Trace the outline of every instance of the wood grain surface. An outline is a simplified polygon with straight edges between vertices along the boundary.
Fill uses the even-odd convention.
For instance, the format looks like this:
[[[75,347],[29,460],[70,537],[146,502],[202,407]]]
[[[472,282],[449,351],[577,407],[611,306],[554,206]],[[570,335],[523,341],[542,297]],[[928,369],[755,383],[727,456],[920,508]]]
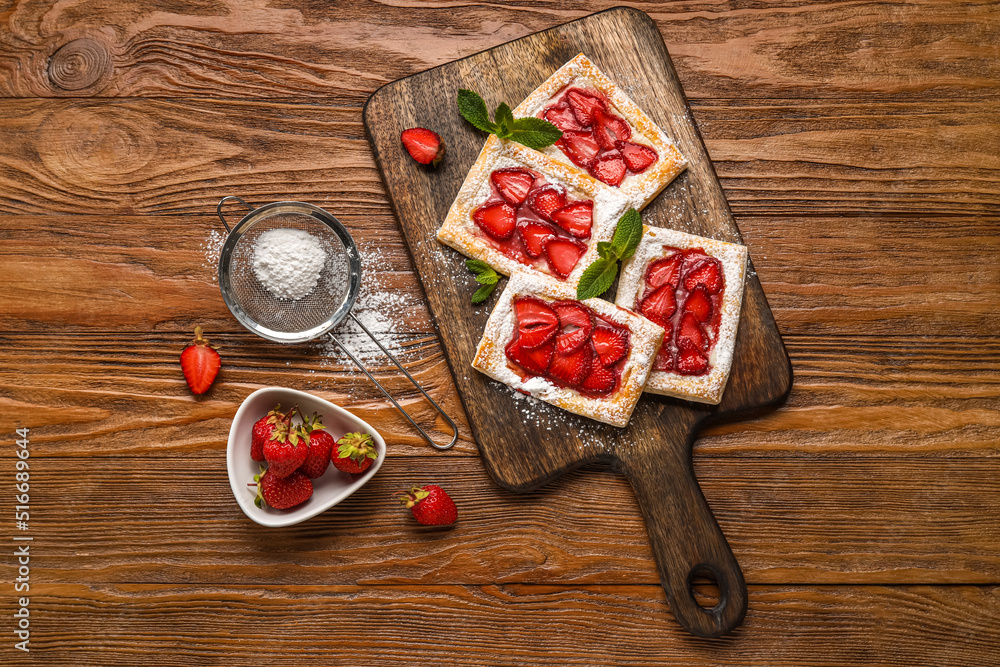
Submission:
[[[453,415],[462,412],[422,293],[365,138],[360,105],[382,84],[609,7],[599,3],[148,3],[87,1],[71,3],[18,2],[0,12],[0,285],[11,297],[0,306],[0,412],[8,454],[0,459],[0,482],[12,485],[14,426],[32,426],[32,653],[13,650],[14,587],[0,597],[5,637],[0,663],[16,665],[402,664],[621,665],[1000,665],[1000,532],[996,482],[1000,475],[1000,172],[999,12],[990,2],[640,3],[662,33],[793,363],[796,385],[783,408],[752,420],[705,427],[694,449],[694,472],[748,579],[749,606],[744,626],[723,640],[693,639],[673,621],[657,578],[638,506],[624,478],[588,467],[528,495],[509,495],[487,477],[463,418],[461,443],[449,453],[432,452],[358,374],[318,344],[278,348],[243,331],[224,310],[207,252],[218,199],[236,193],[257,204],[290,197],[326,207],[348,224],[368,258],[384,259],[381,280],[405,298],[405,325],[380,329]],[[386,435],[391,455],[373,484],[349,502],[292,530],[265,533],[239,514],[224,474],[224,451],[229,422],[243,396],[271,383],[315,392],[358,412]],[[460,523],[449,531],[417,530],[392,500],[393,491],[422,481],[441,481],[459,500]],[[225,365],[216,387],[201,400],[188,395],[175,359],[196,322],[222,343]],[[109,53],[85,62],[54,54],[78,38],[98,42]],[[432,411],[383,365],[380,373],[433,428]],[[0,536],[14,535],[12,493],[0,497]],[[353,623],[377,626],[366,639],[330,635],[330,627]],[[0,578],[13,582],[16,564],[0,558]]]

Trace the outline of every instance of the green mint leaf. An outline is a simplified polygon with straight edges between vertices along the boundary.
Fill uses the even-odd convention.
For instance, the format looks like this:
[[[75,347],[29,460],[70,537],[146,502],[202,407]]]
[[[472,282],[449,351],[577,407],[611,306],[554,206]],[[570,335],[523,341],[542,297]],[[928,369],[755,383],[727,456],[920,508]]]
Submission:
[[[602,241],[597,244],[597,249],[599,257],[612,261],[617,261],[617,254],[614,253],[611,242]]]
[[[491,285],[497,283],[499,279],[499,275],[491,269],[490,270],[482,273],[476,276],[476,281],[482,284],[489,284]]]
[[[486,262],[476,259],[466,259],[465,262],[466,268],[470,271],[477,274],[494,270]]]
[[[486,105],[482,98],[473,91],[461,88],[458,92],[457,101],[458,107],[461,114],[465,119],[478,129],[491,133],[495,133],[497,129],[497,125],[490,121]]]
[[[497,132],[497,136],[501,138],[507,138],[511,136],[515,121],[510,107],[502,101],[497,108],[494,116],[495,124],[499,126],[499,130]]]
[[[642,223],[640,215],[634,208],[630,208],[620,219],[612,239],[612,250],[620,260],[625,260],[632,256],[642,237]]]
[[[577,290],[577,299],[582,300],[599,296],[610,288],[618,272],[618,265],[616,261],[601,258],[594,261],[582,274]]]
[[[541,149],[554,143],[561,138],[562,132],[551,123],[543,119],[535,117],[527,117],[514,120],[512,124],[512,132],[509,139],[533,149]]]
[[[497,284],[493,283],[494,284],[484,284],[479,287],[472,297],[472,303],[477,304],[481,303],[487,299],[494,290]]]

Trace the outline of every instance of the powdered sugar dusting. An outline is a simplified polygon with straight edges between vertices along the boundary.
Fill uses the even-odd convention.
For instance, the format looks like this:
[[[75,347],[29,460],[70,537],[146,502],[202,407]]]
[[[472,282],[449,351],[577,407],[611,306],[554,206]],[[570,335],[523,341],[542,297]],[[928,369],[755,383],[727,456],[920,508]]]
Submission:
[[[202,265],[203,268],[211,269],[211,273],[213,282],[217,282],[218,278],[218,266],[222,250],[226,240],[226,234],[214,229],[212,229],[206,239],[200,244],[199,248],[203,252],[204,258]]]

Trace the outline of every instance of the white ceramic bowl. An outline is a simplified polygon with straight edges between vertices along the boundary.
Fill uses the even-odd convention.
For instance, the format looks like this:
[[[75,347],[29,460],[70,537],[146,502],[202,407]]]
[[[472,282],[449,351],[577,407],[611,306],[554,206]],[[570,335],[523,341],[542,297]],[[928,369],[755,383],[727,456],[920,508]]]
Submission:
[[[284,527],[307,520],[335,505],[351,495],[367,482],[380,468],[386,456],[386,445],[380,434],[368,424],[347,411],[325,400],[301,391],[277,387],[266,387],[253,392],[242,403],[235,416],[230,430],[227,449],[227,468],[232,491],[243,512],[256,523],[268,527]],[[290,509],[259,508],[255,506],[256,488],[247,486],[259,472],[261,464],[250,458],[252,428],[255,422],[268,413],[279,402],[285,411],[297,404],[302,414],[319,413],[328,432],[337,440],[346,432],[366,432],[372,435],[379,456],[367,471],[360,475],[352,475],[339,471],[331,464],[325,473],[313,481],[314,493],[305,503]]]

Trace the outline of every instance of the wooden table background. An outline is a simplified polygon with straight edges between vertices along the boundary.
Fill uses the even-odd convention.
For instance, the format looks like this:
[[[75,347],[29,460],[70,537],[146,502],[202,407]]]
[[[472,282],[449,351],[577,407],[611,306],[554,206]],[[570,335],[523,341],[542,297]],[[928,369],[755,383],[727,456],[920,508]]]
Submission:
[[[331,363],[316,344],[281,348],[242,330],[222,303],[204,249],[219,198],[236,193],[255,203],[294,198],[329,208],[386,261],[379,280],[419,304],[422,297],[361,127],[361,106],[374,89],[392,80],[610,6],[599,2],[153,2],[98,0],[52,3],[11,1],[0,5],[0,240],[0,427],[0,536],[13,545],[14,428],[31,427],[31,522],[30,655],[14,650],[15,558],[2,558],[0,663],[19,665],[385,664],[706,665],[1000,665],[1000,88],[1000,10],[992,2],[634,2],[658,22],[794,363],[795,385],[785,407],[757,419],[706,429],[694,449],[694,469],[747,577],[751,602],[744,626],[725,639],[695,639],[677,627],[667,608],[635,501],[623,477],[588,468],[524,497],[500,491],[486,475],[464,422],[460,444],[447,454],[431,451],[358,373]],[[273,384],[309,390],[355,411],[385,433],[391,453],[374,481],[347,502],[298,527],[267,531],[246,520],[232,498],[225,470],[225,440],[235,407],[255,388]],[[454,415],[462,413],[428,313],[417,304],[405,312],[405,331],[380,332],[406,348],[407,366]],[[433,480],[453,491],[462,519],[452,530],[418,529],[393,499],[395,490]],[[183,382],[176,358],[198,323],[221,345],[225,368],[210,394],[195,400]],[[430,425],[433,413],[385,366],[380,373]]]

